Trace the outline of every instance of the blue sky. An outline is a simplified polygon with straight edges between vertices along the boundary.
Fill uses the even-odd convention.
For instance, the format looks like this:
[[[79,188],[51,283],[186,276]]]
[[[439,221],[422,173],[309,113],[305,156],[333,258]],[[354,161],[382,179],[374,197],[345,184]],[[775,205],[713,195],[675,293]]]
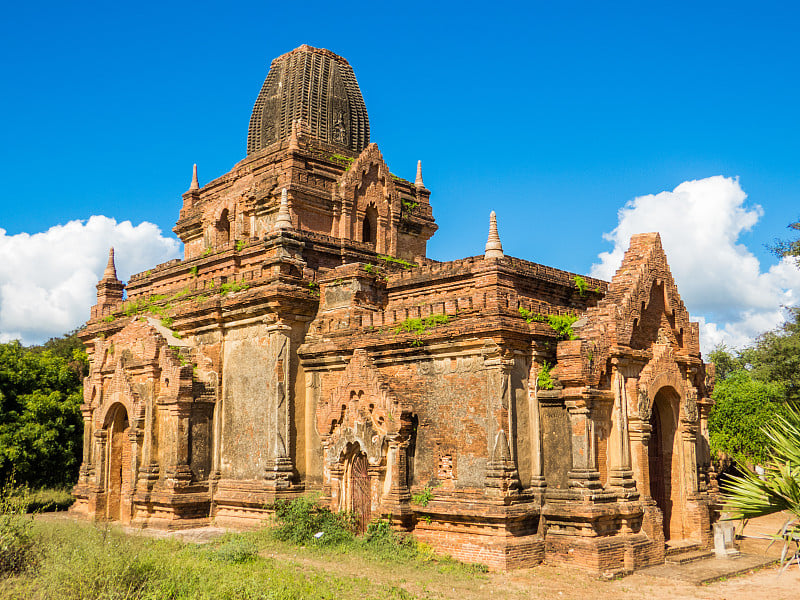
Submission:
[[[304,43],[333,50],[352,63],[368,108],[372,136],[394,173],[412,179],[419,158],[440,229],[429,244],[429,255],[442,261],[483,252],[490,209],[496,210],[506,253],[582,273],[590,273],[601,252],[613,252],[616,243],[603,239],[621,223],[618,211],[635,198],[673,191],[680,183],[720,176],[735,183],[748,197],[731,206],[752,218],[719,234],[735,251],[756,259],[759,277],[778,262],[763,248],[800,215],[800,165],[796,34],[799,13],[787,3],[605,3],[587,2],[467,3],[286,3],[282,2],[48,3],[6,6],[0,28],[2,66],[0,173],[3,179],[1,224],[10,254],[21,237],[96,215],[133,223],[152,222],[170,236],[195,161],[202,183],[225,173],[244,156],[249,115],[272,58]],[[692,312],[724,324],[723,310],[697,301],[694,307],[683,294]],[[0,338],[18,331],[0,316]],[[0,271],[0,311],[12,301],[3,291]],[[671,243],[676,247],[692,245],[688,239]],[[163,253],[176,249],[162,241]]]

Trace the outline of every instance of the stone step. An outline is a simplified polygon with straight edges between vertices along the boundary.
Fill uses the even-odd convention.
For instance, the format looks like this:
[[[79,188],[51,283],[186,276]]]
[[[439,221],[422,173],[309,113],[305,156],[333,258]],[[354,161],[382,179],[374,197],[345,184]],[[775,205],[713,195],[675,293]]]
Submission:
[[[665,562],[668,564],[682,565],[714,557],[713,551],[702,549],[698,549],[690,551],[678,553],[667,556]]]
[[[671,556],[703,549],[699,542],[693,541],[679,540],[681,541],[671,541],[666,543],[665,556]]]

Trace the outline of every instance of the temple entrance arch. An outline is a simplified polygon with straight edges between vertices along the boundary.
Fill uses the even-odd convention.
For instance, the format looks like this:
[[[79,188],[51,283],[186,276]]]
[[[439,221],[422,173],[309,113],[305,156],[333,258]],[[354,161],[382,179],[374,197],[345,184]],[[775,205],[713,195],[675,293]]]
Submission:
[[[349,451],[345,459],[344,487],[345,509],[351,511],[355,517],[358,532],[362,533],[366,531],[367,526],[371,519],[371,506],[372,502],[371,485],[371,480],[369,472],[369,465],[366,453],[362,451],[360,446],[357,442]]]
[[[651,431],[648,451],[650,495],[662,513],[665,540],[671,539],[672,522],[676,506],[680,506],[680,487],[679,474],[674,461],[675,455],[674,450],[677,427],[677,413],[680,396],[674,388],[666,385],[657,392],[654,399],[650,421]]]
[[[123,508],[123,498],[130,493],[131,485],[130,460],[130,444],[128,440],[129,426],[128,414],[125,406],[119,403],[110,408],[107,414],[105,427],[108,433],[105,481],[105,486],[107,491],[106,518],[110,520],[121,520],[126,523],[131,515],[125,515]]]

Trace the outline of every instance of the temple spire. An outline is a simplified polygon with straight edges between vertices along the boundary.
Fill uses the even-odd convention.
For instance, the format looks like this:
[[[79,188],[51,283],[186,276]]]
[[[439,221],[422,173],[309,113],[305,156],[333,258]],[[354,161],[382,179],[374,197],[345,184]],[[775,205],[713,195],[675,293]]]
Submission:
[[[199,184],[197,174],[197,164],[193,164],[193,174],[191,184],[189,189],[190,191],[199,190]]]
[[[113,246],[109,249],[109,254],[106,268],[105,269],[102,280],[107,281],[109,280],[118,281],[116,269],[115,265],[114,250]]]
[[[491,210],[490,217],[490,224],[489,233],[485,249],[485,258],[503,258],[504,256],[502,245],[499,237],[497,225],[496,213]]]
[[[415,183],[415,187],[420,188],[424,188],[424,185],[422,175],[422,171],[421,160],[418,160],[416,175]]]
[[[293,229],[291,218],[291,216],[288,205],[288,197],[287,188],[282,188],[280,206],[274,227],[277,230]]]

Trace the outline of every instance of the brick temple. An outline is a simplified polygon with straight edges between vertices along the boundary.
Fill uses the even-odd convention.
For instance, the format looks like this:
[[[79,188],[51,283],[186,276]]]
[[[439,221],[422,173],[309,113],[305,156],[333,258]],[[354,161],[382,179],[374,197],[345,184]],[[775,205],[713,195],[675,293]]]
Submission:
[[[84,450],[74,512],[146,527],[181,528],[205,525],[259,526],[276,501],[315,491],[332,509],[354,511],[361,526],[381,516],[442,552],[499,569],[530,566],[547,560],[615,574],[662,562],[669,544],[706,547],[718,509],[706,431],[713,374],[699,352],[699,331],[680,298],[657,233],[634,235],[617,275],[607,282],[504,255],[493,212],[484,254],[444,263],[426,257],[426,243],[437,230],[420,164],[413,182],[392,174],[370,134],[367,111],[351,65],[328,50],[302,46],[274,60],[253,108],[245,157],[226,174],[200,187],[195,170],[174,230],[184,245],[184,256],[119,282],[112,249],[83,337],[92,365],[84,387]]]

